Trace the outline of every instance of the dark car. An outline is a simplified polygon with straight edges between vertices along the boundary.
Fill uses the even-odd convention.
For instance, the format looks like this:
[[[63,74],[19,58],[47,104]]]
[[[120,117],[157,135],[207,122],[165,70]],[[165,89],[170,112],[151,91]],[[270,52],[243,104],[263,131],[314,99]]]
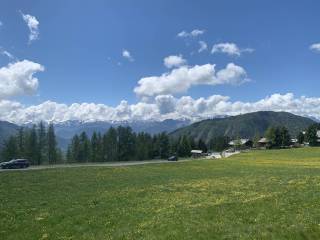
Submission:
[[[178,161],[178,160],[177,156],[172,156],[168,158],[168,161]]]
[[[13,160],[6,162],[4,162],[0,163],[0,167],[3,169],[10,169],[25,168],[29,167],[30,164],[28,160],[24,159],[13,159]]]

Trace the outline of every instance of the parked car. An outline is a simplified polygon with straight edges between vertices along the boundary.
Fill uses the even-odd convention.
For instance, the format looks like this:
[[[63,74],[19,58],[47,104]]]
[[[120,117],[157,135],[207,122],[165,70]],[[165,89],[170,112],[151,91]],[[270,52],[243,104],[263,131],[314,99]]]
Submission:
[[[178,161],[178,160],[177,156],[172,156],[168,158],[168,161]]]
[[[3,169],[10,169],[25,168],[29,167],[30,164],[28,160],[24,159],[14,159],[7,162],[4,162],[0,163],[0,167]]]

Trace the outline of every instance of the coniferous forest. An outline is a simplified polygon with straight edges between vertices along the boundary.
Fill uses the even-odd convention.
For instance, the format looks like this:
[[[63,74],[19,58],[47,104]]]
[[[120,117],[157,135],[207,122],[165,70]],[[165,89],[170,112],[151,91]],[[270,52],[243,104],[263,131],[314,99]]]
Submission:
[[[200,149],[206,152],[208,148],[206,144],[201,140],[197,141],[187,136],[183,136],[177,139],[170,138],[166,132],[152,135],[144,132],[136,133],[129,127],[120,126],[116,128],[111,127],[106,133],[94,132],[91,137],[84,132],[75,135],[72,139],[66,151],[62,151],[57,145],[57,142],[53,124],[46,126],[41,121],[38,125],[34,125],[30,128],[21,127],[16,134],[10,137],[3,143],[1,155],[1,160],[6,161],[18,158],[25,158],[29,160],[32,165],[68,163],[102,162],[123,161],[133,161],[157,159],[165,159],[172,155],[183,157],[189,157],[191,149]],[[221,147],[223,148],[227,142],[225,139]]]

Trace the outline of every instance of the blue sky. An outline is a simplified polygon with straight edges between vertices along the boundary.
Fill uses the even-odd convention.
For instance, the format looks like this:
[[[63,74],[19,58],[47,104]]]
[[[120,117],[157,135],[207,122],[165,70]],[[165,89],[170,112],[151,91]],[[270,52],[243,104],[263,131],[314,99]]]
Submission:
[[[288,93],[294,94],[294,99],[300,99],[302,95],[311,98],[319,98],[320,55],[317,49],[311,50],[310,45],[320,43],[319,13],[320,1],[233,1],[229,0],[213,1],[83,1],[30,1],[5,0],[0,2],[0,43],[1,49],[13,55],[11,59],[5,54],[0,55],[0,67],[4,67],[24,59],[44,66],[44,71],[36,71],[34,75],[38,81],[38,88],[31,94],[14,94],[3,99],[21,104],[24,108],[39,105],[47,101],[69,105],[76,103],[89,103],[102,104],[115,108],[122,100],[126,100],[129,105],[144,102],[152,103],[156,93],[147,100],[133,90],[141,78],[156,76],[173,71],[163,65],[164,58],[172,55],[181,56],[189,68],[196,65],[215,64],[216,71],[226,68],[227,64],[232,63],[242,68],[250,81],[238,81],[234,84],[195,84],[180,92],[157,92],[161,95],[171,95],[176,99],[189,95],[192,99],[207,98],[213,95],[227,96],[232,103],[237,101],[253,103],[277,93],[282,96]],[[219,52],[211,54],[214,44],[234,43],[242,51],[240,56]],[[22,16],[28,14],[36,18],[39,23],[37,29],[39,34],[36,40],[29,41],[30,31]],[[196,29],[204,32],[196,36],[177,37],[180,32],[185,31],[189,33]],[[209,48],[199,53],[199,41],[205,42]],[[131,60],[122,56],[124,49],[131,53]]]

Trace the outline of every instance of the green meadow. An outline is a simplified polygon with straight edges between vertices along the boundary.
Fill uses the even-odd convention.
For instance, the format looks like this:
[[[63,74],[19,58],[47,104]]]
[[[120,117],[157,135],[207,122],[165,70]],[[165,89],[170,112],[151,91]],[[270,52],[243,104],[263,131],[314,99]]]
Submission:
[[[45,170],[0,172],[0,240],[57,239],[63,240],[118,239],[320,239],[320,148],[305,148],[301,149],[258,151],[239,154],[228,159],[214,160],[198,160],[183,162],[122,167],[90,167],[49,169]]]

